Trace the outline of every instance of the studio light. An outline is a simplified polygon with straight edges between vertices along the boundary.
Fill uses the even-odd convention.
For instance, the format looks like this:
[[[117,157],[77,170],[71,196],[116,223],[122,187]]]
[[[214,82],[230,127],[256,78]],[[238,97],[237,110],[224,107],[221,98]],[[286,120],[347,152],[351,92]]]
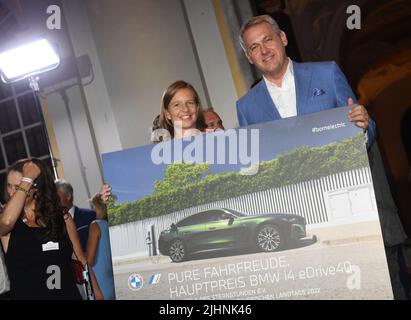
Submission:
[[[60,59],[49,42],[45,39],[41,39],[4,52],[0,53],[0,71],[3,82],[10,83],[31,77],[57,68],[60,62]]]

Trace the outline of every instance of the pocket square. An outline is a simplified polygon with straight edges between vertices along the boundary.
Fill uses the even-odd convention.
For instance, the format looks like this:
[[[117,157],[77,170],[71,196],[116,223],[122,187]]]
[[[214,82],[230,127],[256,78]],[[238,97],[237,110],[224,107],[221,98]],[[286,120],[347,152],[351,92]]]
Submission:
[[[313,94],[314,97],[319,96],[325,94],[325,91],[323,89],[315,88],[314,87]]]

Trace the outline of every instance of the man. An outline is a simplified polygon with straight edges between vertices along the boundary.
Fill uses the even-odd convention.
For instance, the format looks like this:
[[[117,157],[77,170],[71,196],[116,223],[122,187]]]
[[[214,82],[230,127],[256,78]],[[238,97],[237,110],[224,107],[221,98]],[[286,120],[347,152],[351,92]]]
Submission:
[[[205,109],[204,114],[205,122],[207,131],[212,131],[225,130],[223,124],[223,122],[219,115],[212,109],[214,108],[210,108],[206,110]]]
[[[240,31],[240,43],[249,62],[262,72],[263,79],[237,102],[237,113],[240,126],[244,126],[288,117],[301,115],[347,105],[353,105],[348,114],[348,119],[367,132],[367,147],[382,230],[389,271],[395,300],[408,298],[407,285],[404,281],[403,271],[404,266],[403,243],[406,237],[398,216],[398,211],[391,196],[377,144],[374,144],[376,129],[375,122],[370,118],[364,106],[355,104],[356,99],[344,75],[335,62],[303,63],[295,63],[287,57],[285,50],[288,41],[285,33],[280,30],[276,22],[268,14],[252,18],[244,24]]]
[[[344,75],[335,62],[301,63],[292,62],[287,56],[285,50],[288,41],[285,33],[280,30],[276,22],[268,14],[252,18],[244,24],[240,32],[240,43],[249,62],[263,73],[263,79],[237,102],[237,113],[240,126],[244,126],[294,116],[301,115],[355,103],[355,97]],[[374,121],[369,118],[367,111],[362,105],[355,105],[349,110],[348,119],[368,132],[368,147],[374,141],[376,129]]]
[[[87,252],[87,244],[89,231],[89,227],[90,223],[96,219],[96,214],[93,210],[83,208],[79,208],[73,204],[74,200],[73,193],[73,188],[70,183],[64,180],[57,180],[56,183],[57,191],[60,198],[61,205],[69,209],[69,213],[70,213],[76,225],[78,234],[79,234],[81,245],[84,252]]]

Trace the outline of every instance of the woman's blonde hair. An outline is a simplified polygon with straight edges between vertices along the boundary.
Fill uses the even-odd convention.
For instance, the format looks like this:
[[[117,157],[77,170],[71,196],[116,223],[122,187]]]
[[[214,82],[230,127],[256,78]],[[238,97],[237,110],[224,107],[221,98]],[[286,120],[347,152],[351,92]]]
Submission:
[[[108,220],[107,219],[107,206],[102,199],[100,194],[98,193],[96,194],[95,194],[91,200],[91,202],[94,207],[96,211],[99,210],[104,213],[104,219]]]

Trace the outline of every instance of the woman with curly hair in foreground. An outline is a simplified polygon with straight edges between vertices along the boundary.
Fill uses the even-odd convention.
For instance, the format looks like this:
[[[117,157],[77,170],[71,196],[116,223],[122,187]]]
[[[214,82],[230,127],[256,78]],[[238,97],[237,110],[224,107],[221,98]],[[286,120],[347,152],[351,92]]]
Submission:
[[[72,259],[78,260],[85,266],[86,258],[82,251],[76,228],[72,219],[66,208],[60,206],[59,199],[54,181],[51,172],[40,159],[20,160],[10,168],[7,175],[7,191],[9,198],[6,208],[0,218],[0,234],[6,255],[6,263],[10,280],[11,299],[82,299],[76,284],[74,269],[72,265]],[[97,300],[103,298],[92,270],[89,271]]]

